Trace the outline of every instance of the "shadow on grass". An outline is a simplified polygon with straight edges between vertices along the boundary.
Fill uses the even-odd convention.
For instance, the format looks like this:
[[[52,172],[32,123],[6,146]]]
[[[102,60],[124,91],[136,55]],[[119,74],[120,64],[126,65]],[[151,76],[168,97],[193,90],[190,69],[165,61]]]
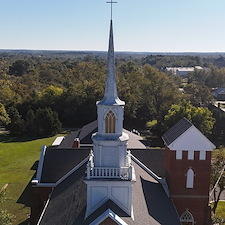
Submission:
[[[31,207],[32,205],[32,186],[31,182],[36,176],[36,172],[28,183],[26,187],[23,191],[19,198],[18,199],[16,203],[23,204],[24,206],[22,207]],[[29,225],[30,223],[30,218],[27,218],[26,220],[18,224],[19,225]],[[30,169],[31,170],[37,170],[38,165],[38,161],[36,161],[32,166]],[[28,217],[30,216],[28,215],[27,215]]]
[[[31,182],[36,176],[36,172],[28,183],[26,187],[23,191],[19,198],[18,197],[17,203],[23,204],[24,206],[31,207],[32,191],[32,186]],[[38,165],[38,161],[36,161],[32,166],[30,169],[31,170],[37,170]]]
[[[0,134],[0,142],[6,143],[19,142],[24,142],[31,141],[43,138],[44,137],[14,137],[8,134]]]
[[[17,225],[29,225],[30,223],[30,219],[28,219],[19,224]]]

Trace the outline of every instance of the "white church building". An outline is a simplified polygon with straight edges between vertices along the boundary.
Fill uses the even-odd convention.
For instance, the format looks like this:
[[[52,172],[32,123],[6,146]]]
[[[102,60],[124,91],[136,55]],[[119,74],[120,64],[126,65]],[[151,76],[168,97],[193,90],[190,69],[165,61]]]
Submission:
[[[59,145],[47,148],[43,146],[38,166],[36,177],[32,182],[32,191],[31,224],[46,225],[110,225],[114,224],[127,225],[168,225],[191,224],[195,223],[194,213],[186,208],[179,214],[170,195],[170,191],[165,178],[161,178],[166,176],[164,163],[164,150],[151,150],[146,148],[141,141],[141,137],[128,131],[123,128],[125,102],[119,99],[117,91],[113,35],[113,24],[111,19],[110,27],[107,70],[104,96],[102,100],[96,103],[98,116],[97,120],[85,126],[78,131],[65,137]],[[170,148],[167,149],[169,157],[173,157],[170,153]],[[187,166],[190,161],[186,160]],[[182,132],[175,137],[182,135]],[[181,216],[185,214],[190,216]]]

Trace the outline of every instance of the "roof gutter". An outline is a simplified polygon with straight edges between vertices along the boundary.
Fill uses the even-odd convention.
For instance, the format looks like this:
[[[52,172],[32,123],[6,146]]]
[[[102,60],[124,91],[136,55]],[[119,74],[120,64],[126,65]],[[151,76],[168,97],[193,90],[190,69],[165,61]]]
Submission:
[[[35,178],[30,182],[34,185],[38,185],[36,184],[40,183],[41,177],[43,166],[45,155],[47,147],[44,145],[41,150],[39,164],[38,162],[38,167],[37,171],[36,178]]]

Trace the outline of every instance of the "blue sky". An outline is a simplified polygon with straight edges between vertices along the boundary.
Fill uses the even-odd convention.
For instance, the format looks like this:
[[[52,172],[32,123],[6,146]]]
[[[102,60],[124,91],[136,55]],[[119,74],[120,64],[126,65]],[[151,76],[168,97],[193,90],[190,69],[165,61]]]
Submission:
[[[118,4],[114,4],[113,11],[115,51],[160,52],[225,52],[225,0],[117,0]],[[0,49],[35,49],[40,50],[44,49],[55,50],[107,50],[110,15],[110,4],[106,4],[106,0],[15,0],[0,0]]]

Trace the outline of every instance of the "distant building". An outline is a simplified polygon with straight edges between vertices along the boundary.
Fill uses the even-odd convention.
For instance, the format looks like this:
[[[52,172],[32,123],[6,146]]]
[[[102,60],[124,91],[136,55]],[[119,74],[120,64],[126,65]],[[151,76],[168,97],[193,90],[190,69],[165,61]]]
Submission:
[[[212,92],[213,96],[217,99],[215,100],[221,101],[225,101],[225,88],[216,88],[218,89],[214,89]]]
[[[196,66],[194,67],[166,67],[164,71],[166,72],[170,72],[174,75],[176,75],[182,77],[187,77],[189,73],[194,72],[196,70],[200,70],[204,69],[200,66]]]
[[[225,67],[225,58],[221,56],[222,57],[220,57],[213,62],[213,65],[219,68],[221,68]]]

